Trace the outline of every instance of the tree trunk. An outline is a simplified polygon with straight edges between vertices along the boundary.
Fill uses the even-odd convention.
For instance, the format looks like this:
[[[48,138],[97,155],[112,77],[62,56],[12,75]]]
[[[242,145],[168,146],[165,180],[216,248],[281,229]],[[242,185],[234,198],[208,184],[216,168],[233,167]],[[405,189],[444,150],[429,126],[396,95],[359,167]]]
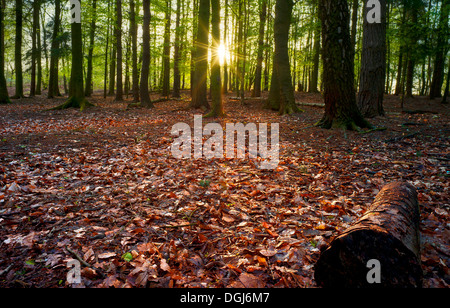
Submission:
[[[220,57],[218,52],[220,45],[220,0],[211,0],[211,8],[212,16],[211,14],[212,36],[213,45],[212,48],[212,58],[211,81],[211,86],[212,108],[211,112],[205,116],[210,117],[220,117],[224,116],[224,113],[222,97],[222,85],[221,76]]]
[[[325,113],[322,119],[317,125],[328,129],[334,127],[340,127],[352,130],[371,126],[361,115],[356,104],[356,99],[354,85],[354,71],[353,50],[351,46],[349,23],[349,12],[346,0],[319,0],[319,15],[322,23],[323,61],[324,70],[323,77],[325,109]]]
[[[275,51],[273,59],[273,69],[271,86],[268,103],[268,107],[274,110],[278,110],[281,115],[300,112],[300,109],[296,106],[292,81],[289,59],[288,43],[292,14],[292,10],[294,4],[292,0],[277,0],[275,10],[274,36],[275,40]]]
[[[37,49],[37,35],[38,31],[37,30],[40,26],[39,20],[40,2],[41,1],[37,0],[33,2],[33,14],[32,35],[31,33],[32,38],[31,61],[31,76],[30,93],[30,97],[34,97],[36,94],[36,87],[37,67],[37,54],[38,56]]]
[[[41,95],[42,93],[42,53],[41,46],[42,48],[41,41],[41,25],[40,16],[41,0],[39,0],[35,1],[39,4],[39,8],[37,18],[36,32],[37,48],[36,52],[37,70],[36,90],[35,94],[37,95]]]
[[[224,64],[223,83],[222,90],[224,94],[228,93],[229,86],[228,85],[229,79],[228,60],[226,56],[224,60]],[[228,51],[229,48],[228,43],[228,0],[225,0],[225,7],[224,28],[224,41],[225,47]]]
[[[7,82],[5,76],[5,61],[4,54],[5,56],[4,49],[4,11],[5,7],[4,5],[4,1],[1,1],[0,4],[0,104],[7,104],[11,103],[10,99],[9,98],[7,86]]]
[[[123,101],[123,59],[122,36],[122,0],[116,0],[117,21],[116,28],[116,35],[117,57],[117,78],[116,85],[117,89],[116,90],[116,101]]]
[[[257,64],[255,74],[254,82],[254,86],[253,97],[261,97],[262,70],[264,46],[265,28],[267,12],[267,0],[262,0],[260,11],[260,19],[259,30],[258,43]]]
[[[55,9],[54,24],[52,36],[51,50],[49,74],[48,95],[49,99],[59,96],[58,73],[58,65],[59,57],[58,55],[59,43],[57,39],[60,26],[61,10],[61,0],[55,0]]]
[[[320,23],[315,25],[314,36],[314,48],[313,69],[310,82],[309,91],[311,93],[315,93],[319,92],[318,89],[319,66],[320,65],[321,43],[321,30]]]
[[[368,118],[372,118],[376,116],[384,116],[383,102],[385,86],[386,66],[386,0],[380,0],[381,16],[381,23],[369,23],[367,18],[364,18],[363,29],[363,46],[361,62],[360,85],[358,99],[358,104],[361,114]],[[368,0],[365,0],[364,16],[367,16],[371,8],[367,6]]]
[[[23,36],[22,32],[23,24],[23,4],[22,0],[16,0],[16,6],[15,10],[16,14],[16,35],[14,45],[15,43],[15,78],[16,76],[15,85],[15,95],[12,97],[15,99],[24,98],[23,87],[23,80],[22,57],[22,46]]]
[[[96,26],[96,18],[97,0],[92,0],[92,8],[93,12],[90,33],[90,42],[88,56],[88,63],[86,80],[85,95],[86,97],[90,97],[93,91],[92,87],[93,69],[93,55],[94,45]]]
[[[450,57],[448,61],[448,65],[447,78],[446,85],[442,101],[441,103],[443,104],[447,104],[448,103],[447,100],[449,93],[450,75]]]
[[[374,202],[365,214],[352,226],[334,239],[326,250],[322,252],[320,257],[315,267],[315,278],[319,286],[328,287],[421,287],[423,275],[421,267],[420,248],[420,234],[419,227],[420,215],[416,189],[408,183],[397,183],[386,185],[376,197]],[[368,279],[368,262],[373,259],[380,261],[380,284],[369,284]]]
[[[79,108],[82,112],[86,107],[94,106],[86,100],[84,91],[83,80],[83,55],[82,32],[82,27],[81,23],[72,22],[71,26],[72,38],[72,67],[70,91],[71,95],[67,101],[63,104],[53,109],[57,110],[71,108]]]
[[[430,99],[438,98],[442,97],[442,86],[444,78],[445,56],[447,52],[448,46],[448,39],[447,41],[448,33],[448,21],[450,6],[450,0],[442,0],[441,3],[440,22],[439,20],[438,34],[437,45],[435,51],[435,61],[432,82],[430,88]]]
[[[184,5],[181,0],[177,0],[176,21],[175,39],[174,56],[174,73],[173,92],[172,96],[179,99],[180,95],[181,79],[180,68],[181,60],[180,47],[182,43],[180,42],[181,32],[180,24],[181,16],[181,6]]]
[[[163,84],[162,95],[167,98],[170,94],[170,54],[171,48],[170,44],[171,18],[171,0],[166,0],[165,24],[164,39],[163,65]]]
[[[195,46],[196,49],[195,54],[194,82],[192,86],[193,98],[192,96],[191,108],[202,108],[209,109],[209,104],[207,98],[207,74],[208,60],[209,30],[210,8],[210,0],[199,0],[198,20],[197,35]]]
[[[137,37],[137,30],[136,15],[139,14],[139,9],[136,10],[136,4],[134,0],[130,0],[130,27],[131,27],[130,31],[132,43],[132,81],[133,85],[132,87],[133,97],[133,101],[136,103],[140,101],[139,92],[139,82],[138,59],[138,55],[137,48],[138,50]]]
[[[150,54],[150,21],[151,17],[150,8],[150,0],[143,0],[143,48],[143,56],[141,72],[140,87],[140,94],[141,106],[148,108],[154,108],[150,98],[149,92]]]
[[[108,2],[108,6],[107,17],[108,15],[107,22],[107,28],[106,39],[105,54],[105,58],[104,77],[104,96],[105,100],[107,98],[108,82],[108,64],[109,52],[110,32],[110,25],[111,27],[110,18],[110,14],[111,2]]]

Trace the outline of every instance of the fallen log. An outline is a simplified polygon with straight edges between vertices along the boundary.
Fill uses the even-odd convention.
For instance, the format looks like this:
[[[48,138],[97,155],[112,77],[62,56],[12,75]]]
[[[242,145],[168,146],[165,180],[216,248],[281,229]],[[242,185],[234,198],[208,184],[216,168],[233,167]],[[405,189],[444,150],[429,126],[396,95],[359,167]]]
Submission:
[[[324,287],[421,287],[423,276],[420,260],[420,236],[419,225],[420,215],[416,189],[408,183],[395,182],[386,186],[381,190],[368,210],[359,220],[332,241],[326,250],[323,250],[315,266],[315,279],[318,285]],[[368,278],[374,265],[371,260],[377,260],[379,267],[379,282]]]

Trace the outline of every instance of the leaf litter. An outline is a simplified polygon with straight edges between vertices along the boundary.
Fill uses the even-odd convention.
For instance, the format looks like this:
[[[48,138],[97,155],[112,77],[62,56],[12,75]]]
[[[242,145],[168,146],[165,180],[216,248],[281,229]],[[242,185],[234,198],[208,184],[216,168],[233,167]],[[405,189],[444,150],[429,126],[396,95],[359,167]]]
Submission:
[[[448,107],[420,99],[409,102],[409,107],[428,105],[440,114],[402,114],[394,97],[386,100],[387,117],[374,119],[373,124],[388,130],[361,134],[336,130],[330,131],[310,127],[321,118],[322,109],[306,106],[303,114],[286,117],[262,109],[258,101],[251,101],[244,107],[232,100],[227,103],[227,118],[203,120],[221,123],[280,123],[280,164],[276,170],[266,171],[257,168],[255,162],[247,159],[179,160],[172,157],[170,149],[174,137],[170,135],[172,125],[181,122],[192,124],[193,116],[201,111],[183,109],[188,103],[177,101],[158,104],[154,110],[125,110],[126,104],[94,97],[93,101],[99,107],[81,113],[75,110],[46,111],[54,102],[40,98],[2,107],[0,116],[0,287],[71,287],[66,280],[68,260],[79,257],[83,262],[81,287],[258,287],[315,287],[313,268],[321,250],[337,235],[363,214],[381,188],[391,181],[407,180],[418,189],[421,207],[422,259],[426,287],[448,287],[450,255],[449,240],[449,146]],[[416,127],[405,123],[421,123],[419,134],[403,139],[398,137],[411,135]],[[302,94],[298,99],[314,102],[320,101],[320,97]]]

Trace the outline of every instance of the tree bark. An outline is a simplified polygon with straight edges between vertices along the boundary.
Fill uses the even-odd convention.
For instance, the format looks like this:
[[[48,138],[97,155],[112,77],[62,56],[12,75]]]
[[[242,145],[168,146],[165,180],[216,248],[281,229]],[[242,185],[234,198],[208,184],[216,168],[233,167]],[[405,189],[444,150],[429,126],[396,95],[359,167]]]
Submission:
[[[41,1],[37,0],[33,2],[33,15],[32,32],[31,37],[32,35],[31,66],[31,76],[30,93],[30,97],[34,97],[36,94],[36,89],[37,67],[38,54],[37,49],[37,37],[38,31],[36,30],[40,27],[39,16],[40,6],[40,2]]]
[[[176,98],[180,98],[181,78],[180,70],[181,58],[180,49],[182,43],[180,42],[181,32],[180,24],[181,20],[181,6],[185,4],[181,0],[177,0],[176,20],[175,24],[176,24],[175,36],[174,59],[174,73],[173,92],[172,96]]]
[[[311,93],[315,93],[319,92],[318,89],[319,66],[320,62],[321,46],[321,30],[320,23],[315,25],[314,34],[314,48],[313,46],[314,52],[313,65],[313,70],[311,75],[311,79],[309,87],[309,92]],[[314,4],[317,5],[317,3]]]
[[[93,71],[93,57],[94,45],[96,26],[96,20],[97,0],[92,0],[92,8],[93,12],[91,24],[90,35],[89,49],[88,56],[88,63],[86,79],[85,95],[86,97],[90,97],[93,91],[92,87]]]
[[[368,118],[372,118],[376,116],[384,116],[383,102],[385,86],[386,68],[386,0],[380,0],[381,16],[381,23],[369,23],[367,18],[364,18],[363,29],[363,45],[361,63],[360,83],[358,99],[358,106],[362,115]],[[365,0],[364,15],[366,17],[371,9],[367,7],[368,0]]]
[[[48,98],[50,99],[60,95],[58,80],[58,65],[59,57],[58,52],[59,46],[58,39],[57,41],[60,26],[61,10],[61,0],[55,0],[55,9],[54,24],[52,36],[50,63],[49,74],[48,94]]]
[[[448,22],[450,6],[450,0],[442,0],[441,3],[440,22],[439,20],[438,35],[437,44],[435,52],[435,58],[433,76],[430,88],[430,99],[438,98],[442,97],[442,86],[444,78],[445,56],[448,50]]]
[[[117,89],[116,90],[116,101],[123,101],[123,59],[122,36],[122,0],[116,0],[117,21],[116,28],[116,35],[117,57],[117,72],[116,76],[117,78],[116,85]]]
[[[137,35],[137,28],[136,15],[139,14],[139,9],[136,10],[136,4],[134,0],[130,0],[130,23],[131,29],[130,29],[132,44],[132,79],[133,87],[132,85],[133,97],[133,102],[139,102],[140,100],[139,93],[140,95],[139,88],[139,82],[138,59],[138,55],[137,48],[138,50]]]
[[[207,75],[208,59],[209,31],[210,9],[210,0],[199,0],[198,20],[197,37],[195,45],[196,50],[195,53],[195,59],[194,80],[192,91],[193,92],[192,101],[190,107],[193,108],[200,108],[209,109],[209,104],[207,98]]]
[[[328,287],[422,287],[423,272],[421,268],[420,249],[420,234],[419,227],[420,215],[416,189],[408,183],[395,182],[386,186],[381,190],[368,210],[357,222],[334,239],[328,248],[324,250],[315,266],[315,278],[319,286]],[[367,279],[369,269],[367,265],[368,261],[373,259],[379,260],[381,268],[381,284],[370,284]]]
[[[171,0],[166,0],[165,24],[164,39],[163,65],[163,84],[162,95],[167,98],[170,94],[170,53],[171,49],[170,42],[171,9]]]
[[[10,99],[9,98],[7,86],[7,82],[5,76],[5,72],[4,65],[5,67],[4,48],[4,9],[5,9],[4,5],[4,1],[1,1],[0,4],[0,104],[7,104],[11,103]]]
[[[65,103],[53,109],[58,110],[72,108],[78,108],[82,111],[88,107],[94,106],[85,99],[85,93],[83,83],[83,55],[82,32],[82,27],[81,23],[75,23],[74,21],[71,25],[72,45],[72,67],[70,91],[71,96],[69,98]]]
[[[325,109],[325,113],[322,119],[317,125],[324,128],[329,129],[333,127],[339,127],[352,130],[358,130],[358,127],[365,128],[371,128],[371,126],[362,116],[356,104],[356,98],[354,84],[354,63],[353,50],[351,46],[349,23],[349,14],[348,5],[346,0],[319,0],[319,15],[322,23],[323,61],[323,78]]]
[[[267,0],[262,0],[260,11],[260,18],[259,31],[258,42],[257,63],[254,81],[254,86],[253,97],[261,97],[262,70],[264,48],[265,28],[267,13]]]
[[[23,79],[22,56],[22,46],[23,36],[22,32],[23,26],[23,4],[22,0],[16,0],[16,5],[15,9],[16,17],[16,26],[15,49],[15,75],[16,79],[15,82],[15,95],[12,97],[15,99],[24,98],[23,85]]]
[[[218,52],[220,45],[220,0],[211,0],[211,13],[212,39],[213,43],[212,50],[212,57],[211,80],[211,86],[212,108],[210,113],[205,116],[207,117],[220,117],[224,116],[224,113],[222,97],[222,88],[221,73],[220,58]]]
[[[143,0],[143,54],[143,58],[141,71],[140,88],[140,100],[141,106],[148,108],[154,108],[150,98],[149,92],[150,54],[150,20],[151,16],[150,9],[150,0]]]
[[[449,94],[450,76],[450,59],[449,57],[448,64],[448,68],[447,75],[446,86],[444,92],[443,98],[441,103],[443,104],[447,104],[448,103],[447,100]]]
[[[289,33],[292,16],[292,11],[294,3],[292,0],[277,0],[275,8],[274,38],[275,40],[275,51],[273,59],[273,69],[271,87],[267,107],[273,110],[278,110],[281,115],[296,113],[302,111],[296,106],[291,74],[288,47]]]

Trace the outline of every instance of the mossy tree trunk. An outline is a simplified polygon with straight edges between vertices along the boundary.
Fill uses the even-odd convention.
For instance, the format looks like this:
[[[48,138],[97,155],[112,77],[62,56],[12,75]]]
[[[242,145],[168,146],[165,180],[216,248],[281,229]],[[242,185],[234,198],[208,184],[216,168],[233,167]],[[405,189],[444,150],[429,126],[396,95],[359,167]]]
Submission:
[[[83,85],[83,55],[82,32],[82,27],[81,23],[75,22],[71,24],[72,39],[72,72],[71,77],[70,96],[68,100],[63,104],[53,109],[58,110],[72,108],[78,108],[82,111],[88,107],[93,106],[92,104],[87,101],[85,97],[85,93]]]
[[[294,2],[291,0],[277,0],[275,10],[276,8],[274,27],[275,51],[274,55],[272,79],[267,107],[273,110],[278,110],[281,115],[296,113],[301,111],[296,105],[295,100],[290,67],[289,58],[288,42]]]
[[[325,113],[322,119],[317,125],[324,128],[329,129],[333,127],[340,127],[351,130],[358,130],[358,127],[365,128],[371,128],[371,126],[362,116],[357,106],[354,85],[354,64],[349,25],[350,17],[347,0],[319,0],[319,14],[322,26],[323,58],[323,67],[324,65],[323,78],[325,109]]]

